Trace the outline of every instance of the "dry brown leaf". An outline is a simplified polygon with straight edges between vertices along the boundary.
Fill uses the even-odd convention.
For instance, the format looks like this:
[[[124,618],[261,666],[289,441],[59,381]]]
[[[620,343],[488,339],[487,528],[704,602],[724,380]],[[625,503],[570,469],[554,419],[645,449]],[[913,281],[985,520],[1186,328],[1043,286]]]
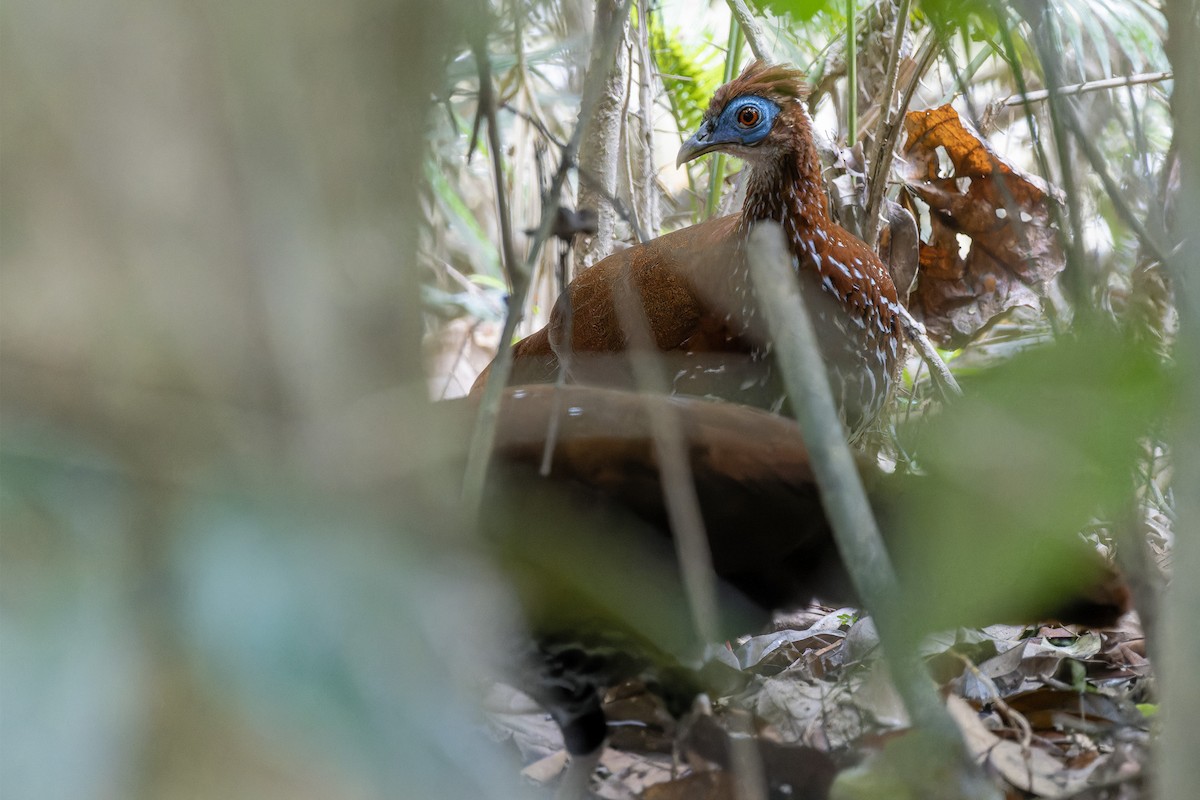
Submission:
[[[1144,720],[1139,712],[1129,704],[1108,696],[1092,692],[1083,693],[1049,688],[1043,688],[1009,697],[1006,701],[1010,709],[1024,716],[1035,731],[1051,731],[1073,720],[1083,723],[1095,724],[1100,723],[1132,727],[1144,724]]]
[[[735,784],[729,774],[722,771],[711,771],[691,774],[687,776],[648,787],[642,796],[645,800],[734,800],[737,796]]]
[[[993,151],[983,137],[949,105],[930,110],[909,112],[906,117],[905,173],[909,190],[930,206],[931,233],[920,245],[920,273],[909,307],[924,322],[930,336],[942,347],[961,347],[1002,313],[1017,305],[1037,305],[1041,286],[1063,270],[1066,262],[1056,230],[1052,227],[1050,203],[1056,200],[1055,193],[1041,178],[1021,172]],[[954,168],[951,176],[940,175],[939,149],[944,150]],[[970,247],[964,258],[960,253],[960,235],[967,237]]]
[[[947,707],[962,732],[965,743],[975,758],[998,772],[1015,787],[1040,797],[1054,798],[1067,796],[1084,788],[1095,763],[1073,771],[1051,754],[1036,747],[1023,747],[1016,742],[1004,740],[986,728],[973,708],[962,699],[952,696],[948,700]]]
[[[651,787],[670,781],[674,775],[672,760],[669,756],[626,752],[607,747],[602,754],[598,779],[591,787],[591,794],[602,800],[629,800],[641,796]]]

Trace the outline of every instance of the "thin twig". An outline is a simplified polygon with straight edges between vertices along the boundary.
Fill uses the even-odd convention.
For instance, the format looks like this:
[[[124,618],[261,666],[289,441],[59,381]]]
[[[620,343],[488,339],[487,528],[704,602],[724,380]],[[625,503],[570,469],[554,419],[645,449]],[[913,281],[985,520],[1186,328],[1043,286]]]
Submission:
[[[858,104],[857,67],[857,31],[856,0],[845,0],[847,24],[846,39],[847,112],[847,144],[852,147],[857,140],[858,122],[857,116]]]
[[[715,642],[719,633],[716,583],[711,554],[688,457],[684,433],[676,410],[665,397],[671,390],[658,362],[657,349],[640,295],[632,280],[631,271],[627,265],[619,273],[614,291],[614,305],[620,326],[629,340],[626,350],[638,389],[646,395],[644,407],[651,422],[650,428],[662,481],[662,491],[684,586],[696,633],[703,642]]]
[[[803,437],[842,561],[859,596],[878,621],[877,628],[894,683],[913,722],[931,736],[961,774],[977,780],[965,782],[983,785],[964,747],[956,724],[942,705],[935,688],[904,631],[898,584],[840,422],[812,324],[795,280],[781,227],[762,222],[749,234],[748,253],[752,276],[777,348],[780,367]]]
[[[490,160],[492,165],[504,266],[510,285],[515,285],[517,278],[515,271],[517,264],[507,191],[504,181],[503,154],[497,122],[497,105],[492,80],[491,63],[486,44],[486,29],[481,27],[477,35],[472,37],[471,47],[476,59],[480,83],[479,96],[480,111],[476,119],[476,130],[479,118],[486,118]]]
[[[868,199],[863,233],[865,241],[873,247],[878,236],[880,211],[886,191],[886,177],[890,170],[900,132],[909,106],[922,76],[938,52],[940,44],[934,35],[928,35],[919,48],[911,78],[906,86],[895,114],[889,115],[886,106],[880,120],[880,130],[877,134],[877,148],[875,158],[871,161],[868,189]],[[885,99],[890,103],[890,91]]]
[[[772,64],[774,59],[766,40],[764,32],[758,21],[751,12],[745,0],[726,0],[728,5],[747,42],[756,58]]]
[[[567,168],[575,170],[581,182],[587,185],[613,207],[616,214],[622,221],[628,224],[636,242],[641,243],[649,241],[649,233],[619,198],[607,190],[594,175],[575,162],[565,164]],[[565,153],[567,143],[561,142],[546,129],[542,123],[525,112],[505,103],[502,108],[534,125],[545,138]]]
[[[1062,97],[1115,88],[1173,80],[1174,75],[1170,70],[1161,72],[1142,73],[1063,86],[1053,93],[1057,97]],[[1041,89],[1012,95],[999,102],[1002,106],[1016,106],[1048,99],[1051,94],[1051,89]]]
[[[844,562],[851,568],[851,577],[858,594],[874,612],[896,593],[896,580],[876,525],[847,440],[847,432],[837,412],[812,323],[801,296],[780,226],[762,221],[749,235],[747,251],[754,285],[778,352],[778,361],[792,406],[796,413]]]
[[[1079,327],[1094,316],[1094,309],[1090,300],[1092,287],[1088,284],[1083,249],[1083,221],[1071,147],[1071,138],[1067,134],[1062,110],[1064,101],[1057,92],[1061,86],[1061,54],[1063,49],[1058,26],[1048,5],[1031,11],[1027,20],[1048,87],[1051,91],[1049,99],[1049,113],[1054,143],[1059,165],[1061,186],[1066,198],[1066,206],[1070,235],[1064,235],[1067,264],[1065,277],[1075,311],[1075,323]]]
[[[660,197],[654,162],[654,138],[652,128],[655,76],[650,44],[650,17],[646,1],[642,0],[638,5],[638,35],[636,39],[639,68],[639,98],[640,112],[637,116],[636,126],[639,146],[638,175],[640,190],[635,195],[635,205],[640,207],[637,215],[649,235],[658,237],[661,225],[661,214]]]
[[[928,338],[923,325],[914,318],[903,304],[898,304],[902,325],[908,338],[912,341],[925,362],[929,365],[933,382],[946,400],[963,395],[962,390],[953,375]]]
[[[522,316],[534,266],[558,214],[558,201],[570,167],[576,160],[582,134],[582,125],[577,124],[565,148],[549,188],[542,198],[542,215],[521,272],[516,276],[498,352],[491,366],[479,407],[469,449],[463,489],[464,501],[471,514],[477,515],[481,505],[488,468],[494,446],[500,401],[511,371],[513,359],[512,344],[517,324]],[[596,33],[603,64],[614,57],[623,23],[628,16],[630,0],[623,0],[609,27]],[[598,70],[588,74],[585,80],[580,113],[581,118],[594,109],[608,74]]]
[[[878,105],[882,110],[875,136],[875,152],[869,161],[870,171],[868,178],[868,200],[864,225],[864,236],[870,245],[878,234],[879,223],[878,219],[886,182],[884,178],[890,170],[891,156],[895,146],[885,151],[885,146],[888,142],[887,133],[894,118],[903,117],[907,107],[899,108],[893,116],[892,106],[900,65],[899,53],[903,45],[905,31],[907,26],[910,0],[902,0],[897,12],[897,19],[885,74],[885,86]]]
[[[1063,101],[1059,109],[1064,120],[1087,159],[1099,177],[1118,215],[1134,232],[1138,237],[1142,246],[1161,263],[1167,263],[1168,256],[1166,251],[1149,232],[1125,199],[1125,194],[1109,173],[1104,156],[1099,151],[1092,136],[1084,130],[1070,101]]]
[[[721,197],[721,189],[724,182],[727,155],[718,152],[710,161],[710,176],[704,214],[705,219],[716,217]],[[723,84],[729,83],[735,76],[738,63],[738,56],[742,40],[741,27],[735,16],[730,22],[728,37],[728,50],[724,66]]]
[[[638,205],[638,192],[635,187],[634,182],[632,162],[633,158],[633,144],[629,135],[629,109],[632,98],[633,68],[633,51],[635,44],[632,38],[627,45],[626,59],[627,63],[626,85],[624,94],[618,134],[618,157],[623,149],[624,157],[625,176],[631,203],[629,210],[629,216],[638,223],[638,228],[645,228],[641,223],[641,215]],[[639,243],[646,240],[639,238]],[[622,141],[625,147],[619,146]]]
[[[872,248],[878,236],[880,206],[885,195],[886,181],[903,121],[921,77],[939,49],[936,37],[928,36],[919,48],[912,77],[906,86],[895,114],[890,114],[891,98],[894,88],[891,84],[896,78],[898,67],[889,68],[888,84],[883,99],[884,114],[880,117],[880,129],[876,136],[878,145],[871,167],[864,232],[865,239]],[[933,381],[945,399],[962,394],[962,390],[947,366],[929,340],[923,326],[901,305],[901,319],[906,334],[930,369]],[[907,17],[908,0],[904,0],[898,16],[893,52],[888,64],[898,64],[899,43],[902,38]]]

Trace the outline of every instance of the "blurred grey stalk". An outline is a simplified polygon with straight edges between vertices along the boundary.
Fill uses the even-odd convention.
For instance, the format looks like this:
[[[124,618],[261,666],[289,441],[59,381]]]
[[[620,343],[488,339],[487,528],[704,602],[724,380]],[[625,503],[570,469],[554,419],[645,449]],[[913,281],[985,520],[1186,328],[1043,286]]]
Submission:
[[[1200,4],[1195,0],[1169,0],[1165,5],[1169,29],[1166,49],[1176,78],[1171,102],[1176,147],[1181,163],[1181,184],[1174,232],[1179,242],[1170,259],[1179,312],[1178,352],[1177,357],[1181,391],[1172,432],[1175,467],[1177,530],[1193,533],[1177,537],[1173,555],[1173,579],[1166,595],[1158,652],[1165,656],[1157,666],[1162,682],[1163,725],[1159,744],[1155,793],[1160,798],[1188,797],[1200,786],[1200,760],[1195,757],[1195,725],[1200,716],[1200,691],[1196,677],[1200,656],[1200,546],[1195,532],[1200,526],[1200,376],[1200,245],[1195,241],[1200,223],[1200,55],[1195,44],[1200,40]]]
[[[431,102],[468,12],[463,2],[260,2],[60,3],[14,0],[2,8],[3,139],[2,341],[4,605],[0,662],[0,795],[13,798],[330,797],[513,797],[515,770],[483,735],[456,681],[493,648],[481,608],[502,608],[486,566],[468,547],[447,553],[448,534],[461,524],[457,491],[439,473],[442,441],[424,390],[418,235]]]
[[[812,321],[805,306],[781,226],[761,222],[750,235],[747,252],[754,286],[776,346],[778,363],[805,442],[840,556],[858,595],[875,618],[892,678],[914,725],[927,737],[928,776],[942,781],[908,789],[933,793],[924,796],[984,800],[1000,796],[967,753],[957,726],[944,707],[917,651],[915,634],[904,618],[902,595],[835,406]]]

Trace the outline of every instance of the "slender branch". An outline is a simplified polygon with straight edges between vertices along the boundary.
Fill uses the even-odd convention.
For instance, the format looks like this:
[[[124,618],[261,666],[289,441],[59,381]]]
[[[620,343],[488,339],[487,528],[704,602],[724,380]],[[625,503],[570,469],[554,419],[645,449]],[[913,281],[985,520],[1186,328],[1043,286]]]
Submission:
[[[1162,72],[1142,73],[1063,86],[1053,93],[1057,97],[1062,97],[1115,88],[1173,80],[1174,74],[1169,71]],[[999,102],[1002,106],[1016,106],[1048,99],[1051,95],[1051,89],[1041,89],[1012,95]]]
[[[658,349],[652,334],[641,297],[633,283],[630,269],[626,266],[618,275],[614,295],[614,305],[620,326],[628,338],[627,353],[638,389],[645,394],[644,406],[651,423],[650,427],[662,482],[662,491],[689,608],[697,635],[704,642],[716,641],[719,633],[716,576],[690,465],[683,429],[676,410],[665,396],[669,393],[669,386],[658,361]]]
[[[903,0],[898,16],[888,78],[889,86],[885,89],[879,131],[876,135],[878,146],[872,162],[868,188],[868,201],[864,226],[864,238],[872,248],[878,236],[880,210],[886,190],[886,176],[890,170],[902,124],[921,77],[939,50],[937,37],[928,36],[919,48],[912,75],[906,86],[895,114],[890,113],[893,83],[897,79],[899,43],[903,35],[909,4],[908,0]],[[963,393],[953,375],[928,338],[923,326],[901,304],[901,319],[906,334],[929,367],[935,384],[945,400]]]
[[[953,375],[928,338],[923,325],[912,316],[902,303],[899,307],[902,325],[908,338],[912,341],[925,362],[929,365],[934,381],[944,399],[961,396],[963,392]]]
[[[745,0],[726,0],[732,13],[755,57],[769,63],[774,61],[763,30],[757,19],[752,14]]]
[[[846,67],[847,71],[847,144],[852,147],[857,139],[858,124],[857,115],[858,105],[857,68],[857,33],[856,0],[845,0],[847,23]]]
[[[1064,120],[1087,159],[1099,177],[1117,213],[1139,238],[1142,246],[1161,263],[1166,264],[1168,259],[1168,253],[1149,232],[1125,199],[1125,194],[1109,173],[1104,156],[1100,152],[1092,136],[1085,131],[1069,101],[1064,101],[1059,109]]]
[[[640,225],[637,219],[618,197],[609,192],[594,175],[575,162],[565,163],[568,169],[574,168],[581,182],[587,184],[607,202],[611,204],[618,217],[630,227],[636,241],[640,243],[650,240],[649,231]],[[559,140],[548,131],[542,122],[527,113],[508,104],[503,104],[502,108],[534,125],[545,138],[565,153],[568,144]]]
[[[985,783],[968,756],[955,723],[941,703],[935,688],[905,633],[899,587],[838,416],[814,330],[794,276],[781,227],[763,222],[750,235],[748,251],[752,277],[775,341],[785,384],[798,420],[839,552],[856,591],[878,622],[877,628],[894,682],[911,719],[938,745],[935,751],[952,761],[963,780],[964,797],[991,797]]]
[[[637,116],[636,127],[638,135],[638,187],[636,206],[640,206],[639,218],[650,235],[657,236],[661,225],[661,209],[654,162],[654,137],[652,127],[655,79],[655,67],[651,55],[650,38],[650,17],[645,0],[638,3],[638,35],[636,39],[639,68],[639,98],[640,112]]]
[[[905,95],[906,100],[893,114],[891,110],[899,69],[899,56],[908,20],[910,0],[902,0],[898,11],[886,75],[886,82],[880,104],[882,109],[875,138],[876,146],[874,157],[870,159],[870,174],[868,178],[868,200],[863,232],[866,242],[872,247],[878,234],[880,209],[886,188],[886,176],[890,170],[891,162],[899,129],[916,84],[924,70],[916,69]]]
[[[501,398],[510,374],[513,360],[512,344],[517,324],[522,316],[534,266],[558,214],[558,201],[570,167],[576,162],[583,126],[578,123],[563,150],[559,165],[542,200],[542,213],[525,262],[514,284],[497,355],[491,366],[479,407],[469,449],[462,496],[470,514],[478,515],[496,435],[496,426]],[[613,17],[607,29],[595,31],[603,64],[614,58],[624,20],[628,18],[630,0],[622,0],[619,11]],[[580,118],[586,117],[598,102],[607,78],[607,69],[588,72],[581,101]]]
[[[748,256],[756,295],[760,300],[776,346],[788,396],[793,404],[844,562],[851,568],[851,578],[860,596],[871,610],[881,609],[897,590],[895,577],[872,514],[847,441],[847,432],[839,418],[809,314],[803,303],[780,226],[765,221],[754,228],[748,240]]]
[[[479,118],[486,118],[489,152],[492,167],[498,213],[498,223],[500,230],[504,270],[511,286],[515,286],[519,277],[515,273],[517,263],[507,189],[504,180],[503,153],[497,121],[497,105],[492,79],[491,63],[486,44],[487,37],[486,29],[480,26],[478,35],[472,36],[471,47],[477,63],[480,85],[479,94],[480,112],[476,122],[477,127]]]
[[[725,153],[717,153],[710,163],[710,177],[704,217],[711,220],[716,214],[719,206],[727,159]],[[741,27],[735,17],[730,23],[727,54],[724,67],[723,84],[731,81],[736,73],[741,40]]]
[[[1061,85],[1061,54],[1063,50],[1058,26],[1048,5],[1044,4],[1038,8],[1028,10],[1027,23],[1031,27],[1032,37],[1050,91],[1049,112],[1055,150],[1058,160],[1060,184],[1066,198],[1066,209],[1070,232],[1064,239],[1067,267],[1064,274],[1075,312],[1075,324],[1083,327],[1094,315],[1094,308],[1090,300],[1092,287],[1087,280],[1086,265],[1083,249],[1083,219],[1074,166],[1071,137],[1067,135],[1063,111],[1064,99],[1057,94]]]

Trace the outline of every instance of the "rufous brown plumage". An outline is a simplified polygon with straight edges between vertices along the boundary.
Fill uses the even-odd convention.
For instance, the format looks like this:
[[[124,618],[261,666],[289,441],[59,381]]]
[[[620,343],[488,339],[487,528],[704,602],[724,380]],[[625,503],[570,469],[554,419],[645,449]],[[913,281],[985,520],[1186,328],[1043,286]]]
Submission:
[[[878,413],[888,395],[904,348],[896,292],[887,270],[872,249],[830,219],[811,122],[802,101],[806,90],[797,70],[756,61],[715,93],[700,129],[680,148],[679,164],[715,150],[743,158],[748,168],[746,199],[741,213],[704,222],[615,253],[580,274],[557,301],[547,326],[515,345],[512,384],[551,381],[563,366],[572,382],[618,386],[634,384],[625,353],[630,341],[617,306],[625,273],[644,310],[656,348],[666,357],[673,392],[715,397],[776,410],[785,402],[770,338],[751,287],[745,244],[749,231],[759,222],[771,219],[783,228],[805,300],[812,314],[839,405],[851,436],[858,435]]]

